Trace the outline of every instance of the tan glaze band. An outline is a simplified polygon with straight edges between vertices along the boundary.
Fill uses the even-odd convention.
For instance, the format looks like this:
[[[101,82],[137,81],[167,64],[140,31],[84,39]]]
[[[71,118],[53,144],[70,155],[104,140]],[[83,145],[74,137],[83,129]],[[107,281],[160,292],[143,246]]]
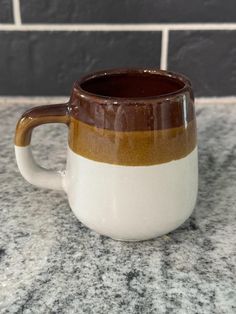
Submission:
[[[53,105],[36,107],[29,110],[24,113],[18,122],[16,129],[15,136],[15,145],[20,146],[28,146],[31,140],[32,130],[37,126],[42,124],[53,123],[63,123],[68,125],[69,121],[68,108],[68,104],[59,104],[57,105]]]
[[[98,161],[112,164],[136,166],[159,164],[182,158],[189,154],[196,147],[196,123],[194,119],[185,126],[160,130],[138,131],[117,131],[98,128],[68,116],[68,104],[54,105],[38,107],[26,111],[20,119],[17,125],[15,139],[16,146],[29,146],[33,128],[39,125],[49,123],[63,123],[69,125],[69,147],[76,153],[87,158]]]
[[[101,162],[120,165],[135,166],[154,165],[168,162],[182,158],[191,153],[196,146],[196,123],[195,119],[190,122],[185,126],[161,130],[125,132],[120,132],[97,128],[80,121],[72,117],[70,122],[69,135],[69,147],[77,154],[89,159]]]

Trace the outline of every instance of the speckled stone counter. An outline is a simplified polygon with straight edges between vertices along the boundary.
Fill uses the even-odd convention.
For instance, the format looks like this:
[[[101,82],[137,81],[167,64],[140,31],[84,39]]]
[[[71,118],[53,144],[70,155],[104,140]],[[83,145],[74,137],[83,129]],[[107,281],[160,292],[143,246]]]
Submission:
[[[1,181],[0,198],[0,313],[117,313],[191,313],[236,313],[236,184],[236,105],[225,105],[199,105],[197,110],[199,134],[200,181],[198,202],[194,213],[190,219],[176,231],[155,240],[138,243],[117,242],[94,233],[82,225],[75,217],[69,208],[65,194],[49,190],[39,189],[28,184],[20,175],[16,166],[13,148],[13,136],[16,120],[27,107],[19,105],[1,105],[0,110],[1,125],[0,156],[1,160],[0,175]],[[63,169],[66,151],[66,128],[60,124],[36,128],[33,137],[33,148],[36,158],[43,166]]]

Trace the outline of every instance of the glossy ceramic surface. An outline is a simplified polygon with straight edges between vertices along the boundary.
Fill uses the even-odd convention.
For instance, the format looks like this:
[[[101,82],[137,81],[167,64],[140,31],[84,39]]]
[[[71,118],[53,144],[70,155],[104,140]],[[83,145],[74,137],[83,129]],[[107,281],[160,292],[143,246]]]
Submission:
[[[19,121],[16,129],[15,144],[17,163],[22,174],[30,183],[43,187],[66,190],[71,208],[75,214],[84,224],[102,234],[121,240],[145,240],[168,232],[179,226],[192,212],[196,200],[198,179],[196,125],[193,94],[190,82],[183,76],[169,72],[157,70],[119,69],[92,74],[75,83],[68,104],[37,107],[26,112]],[[69,128],[67,166],[66,172],[58,173],[42,168],[35,163],[30,150],[30,141],[33,128],[42,123],[65,123]]]

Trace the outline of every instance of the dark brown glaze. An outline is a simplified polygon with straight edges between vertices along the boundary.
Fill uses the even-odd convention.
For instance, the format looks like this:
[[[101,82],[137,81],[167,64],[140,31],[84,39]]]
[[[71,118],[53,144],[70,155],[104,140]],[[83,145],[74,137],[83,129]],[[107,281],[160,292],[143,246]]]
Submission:
[[[180,75],[160,70],[113,70],[96,73],[84,78],[75,84],[68,104],[37,107],[25,112],[19,121],[16,129],[15,142],[17,146],[29,146],[33,128],[41,124],[50,123],[66,123],[69,127],[69,147],[77,154],[89,159],[112,164],[135,166],[151,165],[163,163],[182,158],[191,153],[196,146],[196,125],[193,94],[189,80]]]
[[[168,94],[173,93],[180,90],[185,86],[184,82],[175,79],[169,76],[158,70],[159,71],[149,70],[151,71],[133,70],[120,70],[116,71],[112,70],[107,72],[92,76],[84,79],[79,83],[81,88],[85,91],[94,94],[107,97],[121,98],[125,98],[130,100],[134,98],[138,98],[155,97]]]
[[[113,70],[96,74],[85,78],[75,84],[70,102],[71,115],[76,119],[93,126],[104,129],[119,131],[161,130],[171,128],[181,127],[194,119],[194,101],[190,81],[183,76],[169,72],[157,70],[134,70]]]
[[[61,123],[68,124],[69,122],[68,108],[68,104],[60,104],[56,105],[40,106],[31,109],[25,112],[20,118],[16,127],[15,138],[15,145],[20,146],[25,146],[29,145],[31,140],[32,130],[37,126],[48,123]]]

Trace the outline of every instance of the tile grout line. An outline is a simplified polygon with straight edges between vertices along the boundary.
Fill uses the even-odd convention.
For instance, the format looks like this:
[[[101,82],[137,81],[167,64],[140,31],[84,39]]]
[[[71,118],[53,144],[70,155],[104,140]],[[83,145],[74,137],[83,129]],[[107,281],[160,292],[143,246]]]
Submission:
[[[186,30],[236,30],[236,23],[209,23],[203,24],[199,23],[193,24],[185,23],[187,24],[22,24],[20,11],[19,0],[13,0],[13,4],[15,24],[0,24],[0,30],[15,31],[160,31],[164,32],[168,29],[169,31]]]
[[[210,104],[208,105],[215,104],[227,104],[236,105],[236,96],[224,96],[220,97],[196,97],[195,100],[196,104]]]
[[[35,105],[43,105],[57,103],[64,103],[69,101],[69,95],[67,96],[0,96],[0,105],[7,104],[16,104]],[[224,97],[196,97],[195,99],[196,105],[201,104],[207,104],[211,105],[214,104],[229,104],[236,105],[236,96],[226,96]]]
[[[20,3],[19,1],[21,0],[12,0],[13,9],[14,23],[15,23],[14,25],[16,28],[20,26],[21,24],[22,26],[21,21],[21,14],[20,7]],[[1,26],[0,28],[1,30]]]
[[[43,105],[61,103],[65,103],[69,101],[69,96],[0,96],[0,105],[5,104],[13,104],[30,105]]]
[[[160,69],[165,70],[167,70],[168,54],[168,50],[169,36],[169,32],[168,28],[165,28],[162,32],[162,37],[161,50],[161,54]]]

